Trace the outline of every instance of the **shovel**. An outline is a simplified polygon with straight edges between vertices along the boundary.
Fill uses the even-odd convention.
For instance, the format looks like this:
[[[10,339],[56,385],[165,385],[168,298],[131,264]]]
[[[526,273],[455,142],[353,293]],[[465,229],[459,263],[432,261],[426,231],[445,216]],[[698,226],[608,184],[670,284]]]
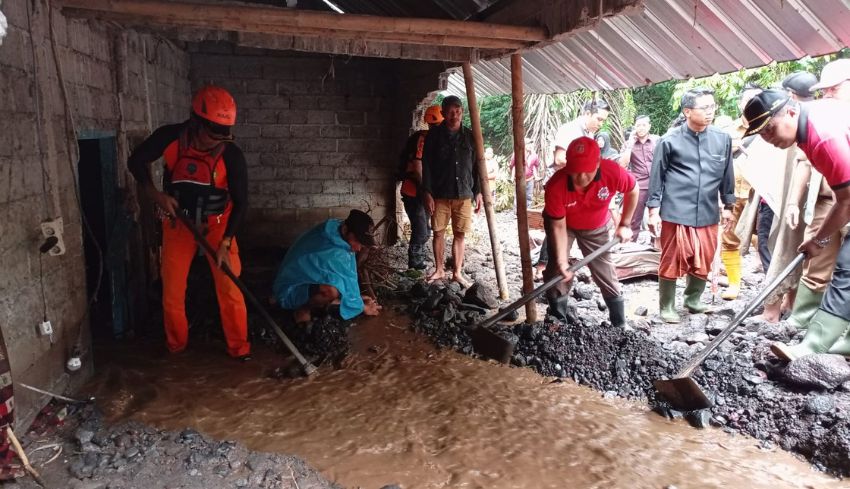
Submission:
[[[317,368],[304,357],[276,323],[269,313],[265,309],[257,298],[253,295],[242,281],[233,272],[227,263],[222,263],[222,270],[249,300],[259,312],[262,317],[265,321],[275,332],[287,348],[293,355],[299,363],[304,371],[305,375],[309,376],[316,372]],[[193,235],[196,241],[210,257],[215,258],[216,252],[206,239],[189,219],[181,210],[176,213],[177,218]]]
[[[722,343],[726,340],[742,321],[750,315],[756,307],[764,301],[767,297],[804,259],[805,255],[800,253],[787,265],[785,269],[766,286],[714,339],[681,370],[675,378],[667,380],[656,380],[653,385],[660,395],[674,408],[681,411],[693,411],[712,407],[713,403],[708,398],[698,384],[690,377],[695,369]]]
[[[500,308],[499,312],[472,327],[468,332],[472,340],[473,349],[478,353],[484,356],[503,363],[509,363],[515,344],[492,331],[489,327],[508,316],[513,312],[564,280],[562,276],[559,274],[520,298],[506,307]],[[615,237],[568,268],[569,272],[575,272],[609,250],[621,241]]]

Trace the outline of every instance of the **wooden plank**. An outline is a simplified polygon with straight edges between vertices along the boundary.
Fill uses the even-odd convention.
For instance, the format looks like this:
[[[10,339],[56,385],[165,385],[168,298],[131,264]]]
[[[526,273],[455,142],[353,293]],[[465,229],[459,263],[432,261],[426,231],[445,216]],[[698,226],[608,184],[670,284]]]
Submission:
[[[472,71],[470,63],[463,63],[463,70],[466,87],[467,102],[476,148],[476,163],[478,167],[480,184],[487,222],[496,273],[497,284],[499,289],[500,298],[504,300],[509,298],[501,245],[496,232],[495,213],[492,200],[492,196],[487,177],[487,170],[484,155],[484,145],[473,79]]]
[[[517,50],[529,46],[529,42],[495,38],[490,39],[449,34],[420,34],[373,32],[344,30],[333,28],[324,28],[278,25],[267,23],[251,23],[236,19],[177,18],[173,16],[156,14],[132,15],[124,13],[117,13],[68,7],[63,9],[63,13],[68,16],[114,21],[137,27],[150,27],[154,25],[185,28],[208,29],[246,33],[260,33],[324,39],[332,39],[358,41],[365,43],[372,42],[390,42],[417,45]]]
[[[213,41],[226,41],[236,46],[274,50],[284,50],[305,52],[382,58],[454,62],[458,63],[478,61],[484,52],[489,56],[496,51],[450,46],[430,46],[373,41],[368,42],[364,41],[250,33],[237,33],[226,31],[204,30],[172,27],[158,30],[161,35],[173,39],[190,42]]]
[[[305,29],[317,29],[323,31],[341,31],[410,36],[444,36],[448,33],[459,38],[469,38],[513,40],[525,43],[541,42],[547,39],[545,30],[536,26],[522,26],[451,20],[370,16],[322,12],[237,3],[198,4],[184,1],[148,0],[58,0],[63,7],[148,18],[156,18],[170,23],[202,27],[216,27],[227,24],[229,30],[248,31],[259,26],[269,25],[292,30]]]
[[[512,123],[514,146],[516,194],[515,205],[516,209],[523,284],[523,294],[529,294],[534,287],[530,253],[530,243],[528,221],[525,168],[525,143],[522,68],[522,56],[514,53],[511,57],[512,107]],[[529,324],[537,321],[536,301],[531,301],[526,304],[526,319]]]

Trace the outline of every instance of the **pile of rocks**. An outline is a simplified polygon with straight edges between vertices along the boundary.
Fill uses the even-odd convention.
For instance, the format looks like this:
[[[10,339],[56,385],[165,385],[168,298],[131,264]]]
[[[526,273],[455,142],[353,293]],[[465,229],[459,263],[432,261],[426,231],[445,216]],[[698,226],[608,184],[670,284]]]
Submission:
[[[47,437],[62,447],[62,456],[57,460],[40,468],[41,474],[48,486],[76,489],[126,489],[146,487],[207,489],[211,488],[326,489],[340,489],[339,485],[328,481],[299,458],[287,455],[253,452],[236,442],[212,440],[191,429],[176,432],[160,430],[135,422],[124,422],[110,426],[104,424],[94,407],[88,406],[65,419],[64,426]],[[25,478],[3,488],[11,489],[36,488],[35,482]],[[29,446],[35,464],[42,467],[43,458],[51,455],[50,451],[35,451]]]
[[[744,307],[745,297],[712,315],[698,314],[685,316],[681,325],[666,325],[654,318],[638,318],[622,329],[610,327],[602,298],[583,273],[572,291],[574,300],[566,323],[548,321],[536,323],[497,326],[501,333],[517,342],[511,362],[518,367],[529,367],[544,375],[570,379],[598,390],[606,395],[645,400],[662,415],[685,418],[698,428],[712,425],[728,431],[749,434],[768,446],[777,444],[784,449],[802,454],[818,467],[841,476],[850,475],[850,365],[841,357],[833,355],[815,355],[784,365],[768,354],[770,341],[791,341],[798,332],[782,323],[776,325],[755,321],[742,325],[704,364],[694,377],[714,402],[712,409],[687,413],[677,412],[666,405],[653,388],[653,380],[671,377],[729,323],[736,312]],[[478,284],[464,293],[456,286],[427,285],[420,283],[401,285],[396,294],[406,302],[408,311],[414,318],[414,329],[428,335],[436,345],[475,355],[467,329],[499,305],[486,285]],[[627,287],[656,287],[655,281],[644,281]],[[475,304],[468,297],[489,293],[489,297]]]

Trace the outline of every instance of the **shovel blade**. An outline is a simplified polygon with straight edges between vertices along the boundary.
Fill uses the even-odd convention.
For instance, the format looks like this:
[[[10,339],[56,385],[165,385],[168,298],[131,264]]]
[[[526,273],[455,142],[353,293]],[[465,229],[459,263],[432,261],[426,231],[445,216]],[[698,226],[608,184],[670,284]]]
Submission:
[[[487,328],[481,327],[477,327],[468,332],[471,338],[474,351],[479,354],[486,357],[502,363],[509,363],[514,352],[515,344],[492,331]]]
[[[709,408],[714,406],[697,383],[689,377],[683,377],[666,380],[655,380],[654,385],[659,394],[675,409],[681,411],[691,411]]]

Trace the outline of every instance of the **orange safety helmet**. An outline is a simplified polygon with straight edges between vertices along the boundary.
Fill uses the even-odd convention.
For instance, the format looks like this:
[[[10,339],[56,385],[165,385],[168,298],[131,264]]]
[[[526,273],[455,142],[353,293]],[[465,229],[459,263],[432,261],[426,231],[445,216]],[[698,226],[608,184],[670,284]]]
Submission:
[[[432,105],[426,109],[423,119],[428,124],[438,124],[442,123],[444,119],[440,105]]]
[[[194,114],[210,122],[224,126],[234,126],[236,121],[236,104],[234,99],[230,93],[223,88],[211,85],[207,85],[198,90],[194,96],[192,102],[192,110]]]

